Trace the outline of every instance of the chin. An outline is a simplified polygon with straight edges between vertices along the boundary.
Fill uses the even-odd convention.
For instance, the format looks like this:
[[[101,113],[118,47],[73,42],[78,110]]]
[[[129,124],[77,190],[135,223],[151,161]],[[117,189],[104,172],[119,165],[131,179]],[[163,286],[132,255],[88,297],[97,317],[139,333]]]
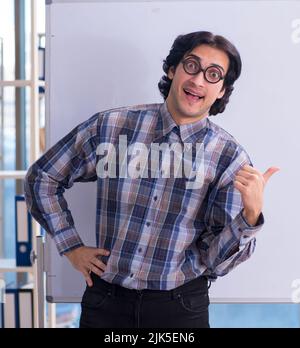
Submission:
[[[199,117],[199,115],[203,114],[203,111],[201,110],[193,110],[181,109],[180,112],[184,117],[195,118],[195,117]]]

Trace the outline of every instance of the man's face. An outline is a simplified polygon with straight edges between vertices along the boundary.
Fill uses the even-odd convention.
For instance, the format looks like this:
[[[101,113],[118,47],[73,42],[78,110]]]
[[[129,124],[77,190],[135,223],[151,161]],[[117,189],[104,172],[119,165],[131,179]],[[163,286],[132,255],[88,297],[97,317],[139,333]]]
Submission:
[[[208,114],[210,108],[216,100],[223,97],[226,89],[222,90],[224,80],[220,80],[218,83],[213,84],[205,80],[203,72],[200,72],[196,75],[190,75],[186,73],[181,62],[180,61],[175,72],[173,67],[169,68],[168,76],[172,81],[167,101],[168,110],[172,115],[174,119],[178,124],[190,123],[201,119]],[[213,64],[219,66],[223,77],[226,74],[229,66],[229,59],[226,53],[218,49],[208,46],[210,45],[203,44],[195,48],[189,53],[184,56],[184,58],[193,55],[199,57],[202,69],[205,69]],[[200,99],[191,95],[191,93],[203,97]]]

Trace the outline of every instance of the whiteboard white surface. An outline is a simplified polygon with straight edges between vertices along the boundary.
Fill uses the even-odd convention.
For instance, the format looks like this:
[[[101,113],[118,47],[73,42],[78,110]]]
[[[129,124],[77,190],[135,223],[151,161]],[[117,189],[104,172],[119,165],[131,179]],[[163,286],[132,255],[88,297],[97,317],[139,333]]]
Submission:
[[[300,277],[300,229],[298,225],[300,191],[299,187],[300,119],[300,1],[221,1],[109,1],[82,2],[78,1],[48,1],[47,10],[46,84],[47,88],[47,145],[52,145],[79,123],[99,111],[120,106],[163,101],[156,85],[163,74],[162,64],[176,36],[194,31],[205,30],[224,36],[234,43],[240,52],[243,63],[242,73],[224,113],[209,118],[229,131],[244,146],[256,167],[263,172],[271,165],[279,166],[282,170],[273,176],[265,189],[264,204],[265,225],[257,237],[257,247],[252,257],[227,275],[213,283],[210,290],[211,302],[292,302],[292,282]],[[85,285],[82,275],[71,267],[67,259],[58,255],[55,245],[47,238],[46,247],[47,297],[50,302],[77,302],[81,300]],[[79,233],[87,245],[95,246],[96,183],[75,185],[66,195]]]

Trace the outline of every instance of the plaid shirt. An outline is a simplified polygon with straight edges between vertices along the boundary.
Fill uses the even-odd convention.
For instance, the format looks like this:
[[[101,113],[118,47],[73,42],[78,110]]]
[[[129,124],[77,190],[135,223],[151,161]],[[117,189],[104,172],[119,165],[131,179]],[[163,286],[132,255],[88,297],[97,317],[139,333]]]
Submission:
[[[106,281],[134,289],[145,289],[170,290],[203,274],[212,280],[224,275],[251,256],[255,248],[255,236],[265,221],[262,213],[255,226],[249,225],[242,215],[243,207],[240,194],[233,184],[236,173],[246,164],[252,165],[248,155],[241,145],[228,133],[206,117],[191,124],[177,125],[168,111],[166,103],[143,105],[114,109],[98,113],[75,128],[49,150],[30,167],[25,180],[25,195],[29,211],[33,216],[53,238],[60,254],[64,253],[83,245],[63,195],[64,190],[71,187],[75,182],[97,181],[96,239],[97,247],[109,250],[111,255],[101,258],[108,265],[102,277]],[[116,177],[100,177],[96,167],[105,158],[98,146],[104,143],[117,144],[120,135],[126,136],[128,145],[138,143],[145,145],[167,143],[189,144],[194,149],[197,143],[203,146],[204,176],[201,186],[188,188],[186,185],[188,178],[172,176],[146,177],[122,177],[118,171]],[[115,151],[121,157],[117,146]]]

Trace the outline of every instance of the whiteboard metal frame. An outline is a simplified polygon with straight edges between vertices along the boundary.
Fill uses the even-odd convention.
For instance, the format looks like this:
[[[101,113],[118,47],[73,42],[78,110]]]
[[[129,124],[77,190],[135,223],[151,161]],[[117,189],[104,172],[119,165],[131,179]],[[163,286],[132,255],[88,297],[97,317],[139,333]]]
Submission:
[[[157,2],[155,1],[137,1],[139,0],[126,1],[118,0],[120,1],[99,0],[101,1],[93,0],[88,1],[74,0],[46,0],[46,3],[49,7],[49,11],[47,11],[48,21],[47,30],[48,34],[46,37],[46,46],[47,48],[46,52],[47,56],[46,61],[46,71],[49,71],[50,67],[50,61],[49,56],[51,49],[51,43],[49,37],[49,33],[51,33],[50,21],[49,19],[51,8],[52,7],[48,5],[54,4],[92,2],[107,2],[111,3],[116,2],[124,3],[129,2]],[[211,299],[211,303],[230,303],[234,304],[243,303],[243,304],[248,303],[254,304],[255,303],[287,303],[292,304],[292,299],[287,297],[281,298],[273,298],[271,297],[267,298],[263,297],[259,298],[242,298],[236,297],[231,299],[219,297],[215,297]],[[72,297],[56,297],[48,296],[47,299],[48,302],[62,303],[69,302],[79,303],[81,299]],[[50,90],[46,88],[46,127],[48,127],[48,131],[49,133],[50,118],[49,120],[50,110]],[[48,76],[47,82],[51,85],[51,76]],[[163,0],[162,2],[179,2],[172,0]],[[49,145],[49,139],[47,136],[46,140],[47,148]],[[228,2],[232,2],[232,0],[227,0]],[[198,0],[190,0],[195,2]],[[251,2],[254,0],[246,0]],[[297,0],[293,1],[297,3]],[[282,2],[284,0],[279,0]]]

